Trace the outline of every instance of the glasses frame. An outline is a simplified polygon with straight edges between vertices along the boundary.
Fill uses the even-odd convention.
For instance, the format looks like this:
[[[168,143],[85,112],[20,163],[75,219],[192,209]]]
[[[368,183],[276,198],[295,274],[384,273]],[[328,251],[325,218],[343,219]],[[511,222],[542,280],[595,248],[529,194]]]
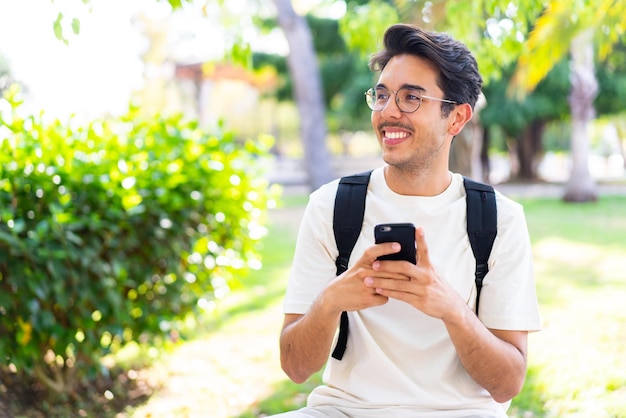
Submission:
[[[373,111],[380,111],[384,110],[387,105],[392,94],[396,95],[395,96],[395,101],[398,108],[402,113],[413,113],[417,111],[421,106],[423,99],[431,100],[458,105],[459,103],[455,101],[444,99],[437,98],[422,94],[420,90],[405,86],[404,86],[395,91],[385,89],[389,92],[389,96],[383,106],[379,109],[374,109],[373,105],[370,105],[370,97],[376,97],[376,88],[374,87],[368,89],[365,93],[366,104]],[[414,90],[418,94],[420,98],[419,103],[416,109],[411,111],[407,111],[403,110],[400,106],[399,97],[397,93],[403,89]]]

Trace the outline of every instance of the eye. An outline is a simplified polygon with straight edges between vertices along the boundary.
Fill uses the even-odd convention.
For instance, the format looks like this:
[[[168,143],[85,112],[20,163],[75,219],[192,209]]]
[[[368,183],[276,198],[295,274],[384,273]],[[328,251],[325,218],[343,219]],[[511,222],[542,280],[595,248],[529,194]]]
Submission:
[[[405,102],[418,103],[421,99],[421,94],[417,91],[408,90],[404,90],[402,93],[402,100],[407,101]]]
[[[375,92],[375,97],[377,101],[387,101],[389,96],[389,92],[384,90],[380,90]]]

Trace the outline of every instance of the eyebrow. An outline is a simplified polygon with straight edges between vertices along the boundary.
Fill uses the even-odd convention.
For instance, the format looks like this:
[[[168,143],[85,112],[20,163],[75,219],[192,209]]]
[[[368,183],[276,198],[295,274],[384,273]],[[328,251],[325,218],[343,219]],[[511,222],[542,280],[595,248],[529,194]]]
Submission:
[[[427,91],[424,87],[407,83],[405,83],[399,88],[408,88],[413,90],[417,90],[423,92],[427,92]],[[385,85],[386,84],[380,83],[375,86],[376,89],[383,88],[384,88],[388,90],[390,89]]]

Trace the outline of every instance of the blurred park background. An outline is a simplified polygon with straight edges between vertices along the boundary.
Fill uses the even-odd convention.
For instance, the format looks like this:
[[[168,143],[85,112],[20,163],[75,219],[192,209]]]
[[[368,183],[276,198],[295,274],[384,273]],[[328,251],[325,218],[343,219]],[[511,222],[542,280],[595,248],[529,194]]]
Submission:
[[[381,165],[363,94],[377,79],[366,66],[388,24],[403,22],[447,32],[467,44],[475,54],[486,83],[474,119],[454,141],[452,169],[490,184],[524,204],[533,244],[544,330],[531,336],[528,381],[509,411],[511,417],[626,417],[626,220],[626,1],[451,0],[135,0],[0,0],[0,417],[261,417],[301,406],[321,375],[300,386],[288,382],[279,367],[277,338],[282,318],[280,307],[298,225],[308,194],[327,180]]]

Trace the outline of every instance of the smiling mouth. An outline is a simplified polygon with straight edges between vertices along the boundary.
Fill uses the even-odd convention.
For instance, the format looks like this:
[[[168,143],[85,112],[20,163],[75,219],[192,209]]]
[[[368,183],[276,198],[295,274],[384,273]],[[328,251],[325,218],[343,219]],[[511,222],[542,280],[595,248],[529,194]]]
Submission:
[[[384,134],[385,138],[394,140],[401,139],[408,137],[410,134],[407,132],[392,132],[384,131]]]

